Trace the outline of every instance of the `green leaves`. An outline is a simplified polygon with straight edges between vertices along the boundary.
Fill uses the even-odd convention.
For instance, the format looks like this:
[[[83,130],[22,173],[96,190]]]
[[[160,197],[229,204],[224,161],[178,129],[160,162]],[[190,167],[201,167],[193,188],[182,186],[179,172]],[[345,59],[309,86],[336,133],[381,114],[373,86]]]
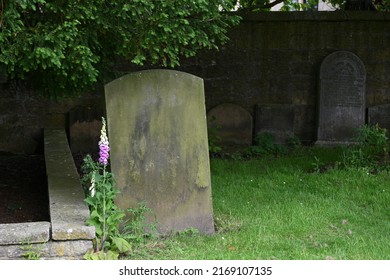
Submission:
[[[364,125],[358,132],[356,139],[356,145],[345,147],[343,162],[346,167],[368,168],[372,172],[377,172],[380,170],[386,169],[389,161],[388,157],[389,145],[388,133],[386,129],[382,128],[377,124],[375,125]]]
[[[127,242],[124,238],[118,237],[113,237],[112,240],[113,246],[115,246],[115,247],[119,253],[125,253],[131,251],[132,247],[130,243]]]
[[[95,162],[89,154],[84,159],[84,163],[82,166],[83,177],[82,182],[87,194],[85,200],[90,210],[90,216],[86,224],[95,227],[96,237],[94,241],[94,251],[87,253],[84,257],[87,259],[118,259],[120,255],[129,254],[132,250],[132,244],[138,244],[142,242],[147,235],[145,233],[147,226],[151,233],[155,227],[154,225],[147,225],[145,215],[147,213],[151,213],[151,209],[147,208],[144,203],[140,203],[138,208],[133,209],[129,207],[128,211],[131,217],[128,221],[124,221],[125,213],[115,203],[117,192],[114,187],[114,179],[112,173],[106,170],[106,166]],[[94,189],[93,193],[90,188]]]
[[[52,95],[78,93],[90,88],[98,82],[104,83],[112,79],[115,63],[119,60],[125,59],[136,64],[156,64],[172,67],[178,65],[181,57],[193,56],[202,48],[215,49],[228,39],[226,34],[229,27],[238,23],[239,17],[226,14],[221,11],[231,8],[235,1],[217,0],[201,1],[185,0],[179,1],[163,0],[159,1],[149,0],[139,0],[129,1],[125,0],[109,1],[100,0],[84,1],[69,0],[71,1],[18,0],[14,2],[10,1],[5,5],[0,27],[0,64],[5,65],[6,70],[11,78],[25,78],[30,80],[36,88]]]
[[[117,192],[114,188],[114,180],[112,174],[106,170],[106,166],[93,161],[89,154],[84,160],[82,171],[84,175],[82,181],[87,194],[85,201],[89,207],[90,211],[90,216],[87,222],[90,225],[95,227],[96,231],[97,246],[96,251],[103,250],[107,244],[108,248],[115,237],[119,237],[119,226],[125,215],[123,210],[119,209],[114,202]],[[120,248],[125,248],[123,244]]]

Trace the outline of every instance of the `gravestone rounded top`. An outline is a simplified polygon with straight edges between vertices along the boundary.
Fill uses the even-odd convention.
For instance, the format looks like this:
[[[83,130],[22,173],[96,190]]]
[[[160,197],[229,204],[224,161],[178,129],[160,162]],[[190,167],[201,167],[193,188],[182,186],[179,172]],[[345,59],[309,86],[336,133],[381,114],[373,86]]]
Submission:
[[[227,145],[231,144],[240,145],[251,145],[252,141],[252,133],[253,119],[250,113],[242,107],[235,104],[229,103],[223,103],[211,109],[207,114],[208,123],[209,127],[217,128],[216,134],[218,135],[221,140],[221,144],[225,144]]]
[[[341,79],[347,76],[352,76],[356,78],[362,78],[365,80],[366,73],[364,64],[358,56],[351,52],[347,51],[336,51],[327,56],[323,61],[321,65],[320,71],[320,75],[321,79],[325,78],[326,79],[330,78],[331,79]]]

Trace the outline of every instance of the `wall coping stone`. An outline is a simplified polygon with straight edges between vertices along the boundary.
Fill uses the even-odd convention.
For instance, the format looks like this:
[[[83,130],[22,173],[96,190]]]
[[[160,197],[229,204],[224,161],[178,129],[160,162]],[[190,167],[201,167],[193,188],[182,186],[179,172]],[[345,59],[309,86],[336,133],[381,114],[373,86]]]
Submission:
[[[4,245],[0,246],[0,260],[19,260],[27,257],[28,252],[33,252],[37,254],[37,256],[41,260],[51,259],[49,260],[78,260],[82,259],[86,252],[93,249],[93,244],[92,240],[79,240],[57,241],[49,241],[45,243],[30,244],[22,245]]]
[[[28,223],[16,223],[0,224],[0,245],[19,244],[29,244],[47,242],[50,237],[50,222],[30,222]]]
[[[86,226],[86,221],[89,217],[89,210],[84,200],[84,194],[69,146],[65,130],[57,128],[46,128],[44,134],[45,159],[48,182],[50,212],[52,231],[51,236],[52,240],[92,240],[95,236],[95,228],[91,226]]]

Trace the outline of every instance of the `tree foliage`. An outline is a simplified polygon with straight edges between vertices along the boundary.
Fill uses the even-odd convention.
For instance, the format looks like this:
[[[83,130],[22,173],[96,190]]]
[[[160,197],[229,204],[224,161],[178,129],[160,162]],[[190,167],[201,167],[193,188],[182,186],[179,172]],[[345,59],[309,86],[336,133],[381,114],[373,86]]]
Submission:
[[[228,40],[226,34],[229,27],[238,23],[239,17],[225,12],[233,10],[233,0],[116,0],[112,1],[100,0],[83,1],[77,0],[0,0],[0,69],[8,74],[10,78],[26,78],[42,91],[54,94],[80,92],[99,82],[105,82],[118,60],[124,60],[139,64],[147,63],[173,67],[179,64],[179,58],[193,56],[201,49],[217,49],[218,45]]]

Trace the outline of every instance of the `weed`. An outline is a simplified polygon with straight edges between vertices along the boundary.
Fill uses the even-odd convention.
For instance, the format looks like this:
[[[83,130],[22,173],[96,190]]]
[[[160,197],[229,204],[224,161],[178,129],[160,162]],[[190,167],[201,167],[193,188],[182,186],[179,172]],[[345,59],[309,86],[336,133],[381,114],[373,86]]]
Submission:
[[[146,206],[145,202],[139,203],[137,208],[130,208],[126,210],[130,213],[130,219],[125,222],[124,225],[123,234],[127,240],[131,240],[134,243],[139,244],[144,242],[147,237],[149,238],[157,235],[156,222],[152,223],[147,222],[146,217],[147,214],[153,214],[152,210]]]
[[[27,243],[27,245],[21,247],[21,248],[24,252],[21,256],[27,260],[40,260],[41,258],[41,256],[42,246],[36,245],[30,244],[32,243]]]
[[[243,221],[238,219],[231,215],[223,214],[219,214],[221,215],[216,215],[214,219],[216,232],[221,233],[240,230],[243,225]]]
[[[389,142],[388,141],[387,130],[383,128],[380,128],[378,124],[370,126],[368,125],[363,126],[358,132],[356,139],[357,144],[353,146],[346,147],[344,153],[344,157],[343,162],[345,167],[368,168],[374,170],[382,169],[386,164],[388,153]]]
[[[287,143],[288,147],[292,150],[294,150],[298,149],[302,147],[302,143],[299,137],[298,136],[295,136],[291,137],[287,139]]]
[[[177,235],[180,237],[189,237],[199,235],[199,230],[195,228],[191,227],[186,229],[185,229],[178,232]]]
[[[286,154],[287,152],[287,148],[285,145],[277,144],[275,143],[275,139],[273,135],[270,133],[265,133],[258,133],[254,140],[254,145],[247,149],[244,153],[245,156],[250,158],[259,156],[264,155],[275,155]]]
[[[107,250],[109,251],[101,251],[97,252],[91,251],[87,252],[84,256],[84,259],[89,260],[118,260],[119,258],[119,253],[111,250]]]
[[[315,156],[314,157],[314,161],[315,159],[314,163],[312,163],[314,170],[314,172],[319,173],[321,172],[321,167],[322,169],[323,164],[319,158]]]

